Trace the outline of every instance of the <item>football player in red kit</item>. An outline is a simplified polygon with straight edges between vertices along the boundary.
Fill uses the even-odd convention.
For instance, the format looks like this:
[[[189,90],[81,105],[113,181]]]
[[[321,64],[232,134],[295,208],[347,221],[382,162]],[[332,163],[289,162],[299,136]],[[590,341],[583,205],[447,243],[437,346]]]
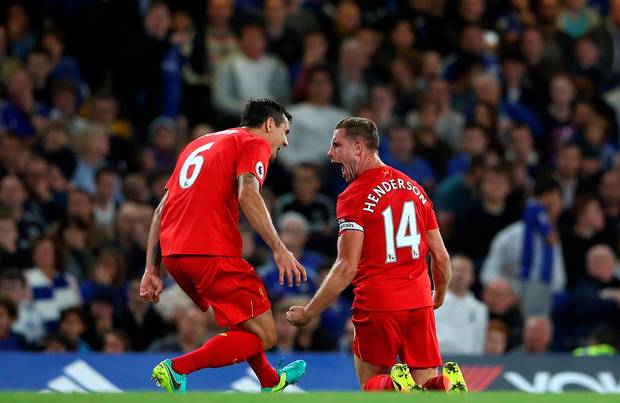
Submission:
[[[332,162],[342,167],[342,175],[349,185],[337,200],[337,217],[339,224],[338,257],[331,270],[311,302],[306,307],[292,306],[287,314],[290,324],[303,326],[316,317],[352,282],[354,287],[352,320],[355,328],[353,348],[357,375],[363,390],[398,390],[406,392],[418,389],[453,391],[465,391],[466,387],[459,368],[455,363],[446,363],[442,376],[437,374],[437,367],[442,365],[436,334],[433,309],[442,306],[451,272],[449,257],[440,234],[431,201],[419,184],[401,172],[383,163],[378,156],[379,139],[376,125],[369,119],[353,117],[344,119],[337,124],[328,154]],[[433,294],[426,259],[429,251],[432,259],[432,271],[435,289]]]
[[[274,346],[277,340],[276,327],[265,288],[255,269],[242,258],[242,243],[238,226],[240,205],[248,220],[271,249],[280,274],[280,283],[292,286],[307,280],[305,270],[281,241],[273,225],[268,211],[259,191],[266,177],[270,161],[274,159],[278,151],[286,147],[291,115],[278,103],[266,98],[247,102],[239,127],[201,136],[187,145],[178,158],[174,171],[166,185],[167,190],[154,214],[148,238],[146,268],[141,282],[140,295],[147,301],[157,303],[163,286],[160,276],[161,261],[178,284],[204,312],[212,307],[217,324],[230,330],[209,340],[199,349],[171,360],[164,360],[155,367],[152,376],[160,386],[170,392],[186,392],[186,375],[203,368],[219,367],[247,361],[255,372],[264,391],[281,391],[288,385],[299,381],[305,370],[305,361],[296,361],[277,371],[267,361],[264,351]]]

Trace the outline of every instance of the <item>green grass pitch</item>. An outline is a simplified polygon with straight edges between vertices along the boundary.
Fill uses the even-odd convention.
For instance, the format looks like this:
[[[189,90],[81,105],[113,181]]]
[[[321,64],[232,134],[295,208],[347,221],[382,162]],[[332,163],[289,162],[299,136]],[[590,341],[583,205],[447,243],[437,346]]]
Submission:
[[[416,401],[434,403],[448,402],[453,403],[530,403],[617,403],[620,399],[619,395],[600,395],[592,393],[534,394],[503,392],[495,392],[475,393],[464,395],[447,395],[434,393],[410,395],[391,393],[314,393],[270,395],[260,394],[222,393],[190,393],[186,395],[170,395],[163,393],[83,394],[57,394],[25,393],[17,392],[13,393],[0,393],[0,403],[164,403],[168,402],[183,403],[265,403],[269,402],[280,403],[334,403],[407,402]]]

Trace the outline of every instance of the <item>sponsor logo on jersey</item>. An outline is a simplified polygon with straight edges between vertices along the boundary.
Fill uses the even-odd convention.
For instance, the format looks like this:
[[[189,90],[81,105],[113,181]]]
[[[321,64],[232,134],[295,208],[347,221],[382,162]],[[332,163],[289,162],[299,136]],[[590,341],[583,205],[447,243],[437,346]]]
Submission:
[[[255,166],[255,171],[259,178],[262,180],[264,179],[265,169],[263,164],[262,161],[258,161]]]

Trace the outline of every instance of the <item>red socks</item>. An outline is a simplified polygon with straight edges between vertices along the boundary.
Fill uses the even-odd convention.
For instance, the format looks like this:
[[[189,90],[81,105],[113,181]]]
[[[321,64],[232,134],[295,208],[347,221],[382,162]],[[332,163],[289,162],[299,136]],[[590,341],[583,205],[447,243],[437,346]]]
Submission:
[[[394,385],[392,380],[390,376],[386,374],[381,374],[370,378],[366,383],[363,388],[364,391],[394,391]]]
[[[280,376],[277,372],[271,365],[268,361],[264,351],[254,356],[247,359],[248,363],[259,379],[262,388],[273,387],[279,383]]]
[[[444,391],[444,392],[448,391],[451,385],[450,384],[449,380],[442,375],[440,375],[435,377],[428,380],[423,386],[426,389],[431,390]]]
[[[184,374],[188,374],[203,368],[212,368],[226,366],[248,360],[248,358],[255,356],[263,351],[263,345],[259,337],[252,333],[241,331],[230,331],[218,335],[210,339],[201,347],[191,352],[172,360],[172,367],[177,373]]]

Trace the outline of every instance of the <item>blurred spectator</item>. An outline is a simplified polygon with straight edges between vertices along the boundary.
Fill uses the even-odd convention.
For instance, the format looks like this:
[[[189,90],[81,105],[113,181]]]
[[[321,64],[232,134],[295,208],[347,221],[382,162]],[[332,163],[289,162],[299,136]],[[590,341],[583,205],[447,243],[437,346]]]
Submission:
[[[525,166],[529,178],[533,178],[536,177],[539,171],[540,162],[540,156],[536,148],[532,133],[529,127],[524,125],[517,125],[509,129],[507,136],[505,157],[508,162]]]
[[[51,64],[50,77],[55,80],[61,79],[70,81],[75,87],[76,101],[78,105],[82,103],[82,99],[88,94],[88,89],[84,80],[77,62],[73,57],[69,56],[65,53],[65,43],[63,35],[59,30],[52,29],[43,33],[41,37],[41,44],[49,56]]]
[[[68,179],[72,178],[77,162],[76,156],[70,147],[71,140],[71,136],[67,126],[59,121],[54,121],[49,124],[43,133],[42,139],[40,143],[40,150],[42,154],[50,164],[59,167],[64,177]]]
[[[439,138],[449,144],[453,150],[457,148],[461,131],[465,124],[465,117],[459,112],[453,109],[451,103],[451,96],[449,84],[446,80],[440,79],[434,79],[429,84],[429,99],[431,103],[435,108],[437,119],[435,127]]]
[[[9,299],[4,297],[0,297],[0,351],[21,350],[25,349],[26,345],[24,338],[12,330],[12,326],[17,318],[17,310],[15,304]]]
[[[17,224],[14,218],[7,212],[0,212],[0,268],[17,267],[26,267],[29,259],[25,250],[18,249],[18,235]]]
[[[328,65],[327,54],[329,49],[324,34],[319,31],[312,31],[305,34],[303,38],[303,51],[300,62],[291,65],[291,80],[294,84],[293,95],[293,100],[298,101],[307,98],[307,90],[308,80],[307,76],[309,71],[312,71],[315,66],[319,66]]]
[[[494,319],[489,320],[484,348],[484,355],[503,355],[506,351],[508,346],[509,332],[510,332],[507,326],[502,321]]]
[[[114,304],[115,311],[119,312],[123,310],[125,301],[123,286],[126,278],[126,263],[122,254],[113,249],[103,249],[98,254],[89,270],[88,277],[80,282],[80,288],[83,301],[87,304],[97,295],[107,294],[112,300]]]
[[[75,139],[74,144],[74,150],[78,157],[76,167],[71,180],[73,185],[86,191],[91,195],[94,195],[96,191],[95,178],[97,170],[106,164],[106,159],[110,151],[109,140],[109,136],[104,126],[100,124],[92,123],[85,128]]]
[[[453,225],[456,218],[473,204],[476,199],[479,186],[483,176],[485,164],[484,157],[476,157],[471,160],[468,170],[462,175],[457,175],[445,177],[437,186],[434,193],[434,206],[437,213],[438,222],[444,238],[449,243],[453,236]]]
[[[291,28],[288,22],[288,2],[285,0],[265,0],[263,3],[263,12],[265,20],[265,30],[267,41],[267,48],[269,52],[277,56],[288,65],[299,57],[300,40],[296,31]]]
[[[301,328],[295,327],[290,325],[286,317],[286,313],[291,305],[290,303],[294,301],[308,301],[308,299],[293,298],[289,297],[275,303],[273,307],[273,313],[276,327],[277,337],[277,344],[273,347],[272,351],[281,354],[291,353],[291,352],[295,351],[295,342],[300,329]]]
[[[490,141],[488,134],[482,126],[474,124],[470,124],[464,128],[461,135],[458,153],[456,154],[449,160],[446,174],[449,176],[466,173],[473,157],[481,157],[485,155],[489,149]]]
[[[154,307],[140,298],[139,291],[140,282],[139,279],[131,279],[128,283],[126,291],[126,297],[127,303],[126,307],[115,319],[115,327],[123,330],[125,334],[129,336],[129,343],[134,350],[139,351],[145,350],[153,341],[162,337],[166,334],[167,327],[166,324],[155,310]],[[104,337],[104,347],[106,342]]]
[[[481,279],[484,284],[501,277],[506,278],[513,289],[521,299],[522,308],[525,316],[550,313],[553,294],[564,289],[566,282],[565,267],[557,232],[555,226],[562,209],[561,196],[559,184],[551,178],[543,178],[536,184],[535,199],[530,200],[524,210],[522,220],[510,225],[498,233],[493,240],[490,251],[482,267]]]
[[[528,354],[539,354],[548,352],[553,336],[553,324],[546,316],[531,316],[526,320],[523,332],[522,344],[517,351]]]
[[[237,39],[234,33],[232,25],[233,10],[234,2],[231,0],[207,0],[207,20],[205,38],[207,52],[208,64],[212,72],[216,71],[225,59],[234,53],[238,48]]]
[[[582,195],[577,198],[573,206],[574,225],[569,229],[562,232],[561,235],[562,245],[567,276],[567,288],[573,289],[578,281],[585,276],[586,271],[586,253],[593,246],[600,243],[605,243],[614,248],[617,244],[617,234],[612,230],[606,230],[603,211],[599,201],[594,197],[590,195]]]
[[[36,208],[32,203],[27,203],[27,193],[22,183],[17,176],[12,175],[8,175],[0,179],[0,203],[15,221],[17,226],[18,232],[17,249],[20,251],[26,251],[30,249],[32,241],[38,236],[42,234],[45,223],[42,217],[37,213]]]
[[[16,68],[7,76],[6,83],[7,100],[0,107],[0,125],[5,127],[11,134],[19,137],[19,138],[32,140],[37,133],[41,132],[47,122],[48,109],[42,104],[35,101],[32,82],[26,70],[20,68]]]
[[[598,192],[600,196],[606,219],[612,228],[617,228],[620,223],[620,173],[612,172],[604,173],[601,178]]]
[[[507,349],[511,349],[520,343],[520,338],[523,325],[523,321],[519,305],[519,299],[505,279],[498,278],[485,285],[482,294],[482,299],[488,308],[490,321],[496,320],[504,324],[508,329],[508,340]]]
[[[427,160],[416,155],[415,148],[416,145],[411,128],[404,126],[395,126],[390,129],[388,136],[389,142],[389,150],[381,155],[381,159],[387,164],[401,171],[422,185],[426,191],[431,192],[434,186],[436,178],[435,172]]]
[[[118,175],[115,170],[107,168],[99,168],[95,175],[95,185],[96,191],[93,198],[93,209],[94,221],[103,228],[111,235],[113,229],[114,221],[118,206],[117,200],[115,200],[115,196],[120,187]]]
[[[78,102],[76,86],[73,82],[66,80],[57,80],[52,83],[51,93],[52,109],[50,113],[50,120],[55,121],[59,121],[66,125],[73,136],[78,135],[88,124],[88,120],[78,115]]]
[[[462,355],[483,355],[489,314],[487,307],[481,302],[476,299],[470,290],[475,278],[473,261],[465,255],[454,255],[451,259],[452,275],[444,303],[441,308],[437,310],[435,314],[437,326],[437,337],[443,354]]]
[[[291,123],[291,135],[288,141],[288,150],[279,158],[289,169],[302,162],[309,162],[320,166],[327,164],[326,148],[331,142],[333,130],[337,123],[347,115],[346,111],[333,106],[334,90],[335,84],[329,69],[324,66],[315,66],[306,72],[307,84],[307,97],[304,102],[289,107],[290,112],[294,117]]]
[[[65,256],[58,241],[48,236],[42,236],[34,241],[32,252],[34,267],[26,271],[25,274],[28,285],[32,291],[35,310],[40,313],[48,330],[55,330],[58,324],[61,311],[66,308],[80,305],[81,301],[77,280],[70,274],[65,272]]]
[[[107,292],[99,292],[93,296],[90,302],[87,306],[87,311],[92,321],[84,337],[88,344],[96,351],[100,351],[102,348],[105,334],[114,329],[114,300]]]
[[[105,333],[104,338],[102,352],[109,354],[118,354],[125,353],[131,351],[131,345],[128,337],[126,333],[121,330],[115,329]]]
[[[128,273],[130,276],[134,274],[141,273],[144,269],[146,245],[147,237],[153,210],[150,206],[140,205],[134,202],[128,202],[121,205],[116,217],[115,236],[112,245],[118,247],[124,255],[127,262]]]
[[[52,97],[51,90],[51,79],[50,75],[52,64],[49,53],[44,50],[35,48],[28,53],[26,64],[26,68],[29,74],[31,80],[35,101],[44,105],[50,105]]]
[[[444,177],[447,167],[448,162],[452,155],[452,149],[446,142],[438,138],[437,134],[434,129],[419,128],[414,131],[416,143],[416,154],[426,159],[431,165],[435,173],[440,177]]]
[[[208,323],[207,314],[201,311],[196,306],[183,311],[181,315],[176,321],[177,333],[153,341],[148,348],[148,351],[155,352],[190,352],[200,347],[206,340],[214,335]]]
[[[161,116],[152,121],[149,127],[151,145],[149,149],[155,162],[155,168],[158,169],[172,170],[176,161],[179,139],[178,126],[174,120],[165,116]]]
[[[87,329],[86,317],[81,308],[76,307],[72,307],[61,310],[60,319],[58,328],[60,333],[74,344],[77,345],[77,353],[86,353],[92,350],[82,337],[85,333]]]
[[[7,35],[10,53],[14,56],[25,61],[27,53],[36,45],[36,37],[30,24],[30,17],[27,12],[25,5],[19,2],[14,2],[10,4],[6,10],[6,23]]]
[[[213,100],[216,109],[230,120],[235,119],[240,115],[247,99],[252,98],[268,97],[286,105],[290,98],[288,71],[283,63],[278,59],[265,53],[266,47],[266,38],[262,27],[256,23],[248,23],[241,29],[240,40],[240,52],[229,56],[219,65],[215,73]]]
[[[4,266],[5,270],[0,273],[0,297],[6,298],[12,301],[17,309],[17,316],[15,321],[12,326],[12,330],[23,337],[30,344],[34,346],[39,344],[46,332],[43,318],[40,313],[34,306],[32,292],[29,287],[22,271],[15,269],[8,269]]]
[[[149,200],[149,190],[144,176],[136,173],[131,174],[127,174],[124,178],[122,185],[122,192],[126,202],[130,202],[138,204],[146,204]],[[162,187],[165,191],[165,184],[168,179],[169,174],[168,173]],[[163,192],[157,201],[157,205],[163,196]]]
[[[489,252],[489,248],[494,237],[500,230],[519,219],[519,214],[517,207],[508,202],[507,198],[511,188],[511,174],[506,165],[497,167],[490,167],[485,170],[481,184],[481,194],[479,199],[456,218],[455,231],[454,235],[453,250],[463,253],[471,258],[478,267]],[[473,238],[471,234],[477,234]]]
[[[578,38],[589,31],[599,23],[599,17],[595,10],[586,6],[587,1],[583,0],[570,0],[565,2],[565,6],[559,16],[558,21],[559,29],[574,38]]]
[[[257,245],[257,235],[251,225],[247,223],[243,223],[239,225],[239,229],[242,241],[242,257],[252,266],[256,268],[267,263],[268,251],[263,247]]]
[[[551,80],[549,86],[550,101],[543,116],[543,123],[545,128],[546,138],[546,145],[549,152],[553,153],[563,145],[571,142],[576,139],[577,129],[573,123],[574,113],[574,109],[573,104],[575,99],[576,93],[575,85],[570,77],[564,74],[556,74]]]
[[[278,219],[277,227],[283,242],[287,248],[304,267],[307,273],[308,281],[303,283],[299,286],[291,288],[281,286],[279,279],[279,271],[272,258],[265,266],[257,269],[263,280],[268,294],[271,300],[278,300],[287,296],[312,296],[318,287],[318,269],[323,262],[325,257],[318,253],[307,249],[306,244],[309,232],[309,224],[303,215],[293,211],[289,211],[281,215]]]
[[[366,100],[369,92],[365,70],[369,63],[367,56],[363,51],[362,44],[356,39],[350,38],[340,43],[338,58],[338,85],[341,102],[344,109],[348,111],[352,111]]]
[[[31,197],[28,202],[32,205],[32,210],[37,212],[47,224],[62,219],[64,212],[64,205],[66,202],[65,195],[58,192],[54,192],[51,186],[48,173],[49,171],[49,166],[46,160],[39,156],[34,155],[29,158],[28,163],[23,168],[22,175],[24,180],[24,184],[28,190]]]
[[[574,202],[579,185],[579,176],[582,164],[582,155],[579,147],[574,144],[567,144],[558,148],[556,160],[556,176],[562,190],[563,209],[570,209]]]
[[[615,277],[615,270],[618,264],[614,251],[608,245],[595,245],[588,250],[586,257],[586,276],[576,283],[575,294],[578,302],[575,307],[579,328],[590,328],[599,324],[605,323],[618,328],[620,315],[620,280]]]
[[[277,216],[281,216],[284,212],[293,211],[303,215],[308,222],[309,226],[309,236],[308,243],[309,247],[318,250],[325,250],[328,239],[333,245],[336,225],[335,219],[334,202],[325,195],[319,192],[322,185],[321,173],[317,166],[310,164],[303,163],[296,166],[293,171],[292,189],[292,193],[283,195],[278,198],[276,208]]]

